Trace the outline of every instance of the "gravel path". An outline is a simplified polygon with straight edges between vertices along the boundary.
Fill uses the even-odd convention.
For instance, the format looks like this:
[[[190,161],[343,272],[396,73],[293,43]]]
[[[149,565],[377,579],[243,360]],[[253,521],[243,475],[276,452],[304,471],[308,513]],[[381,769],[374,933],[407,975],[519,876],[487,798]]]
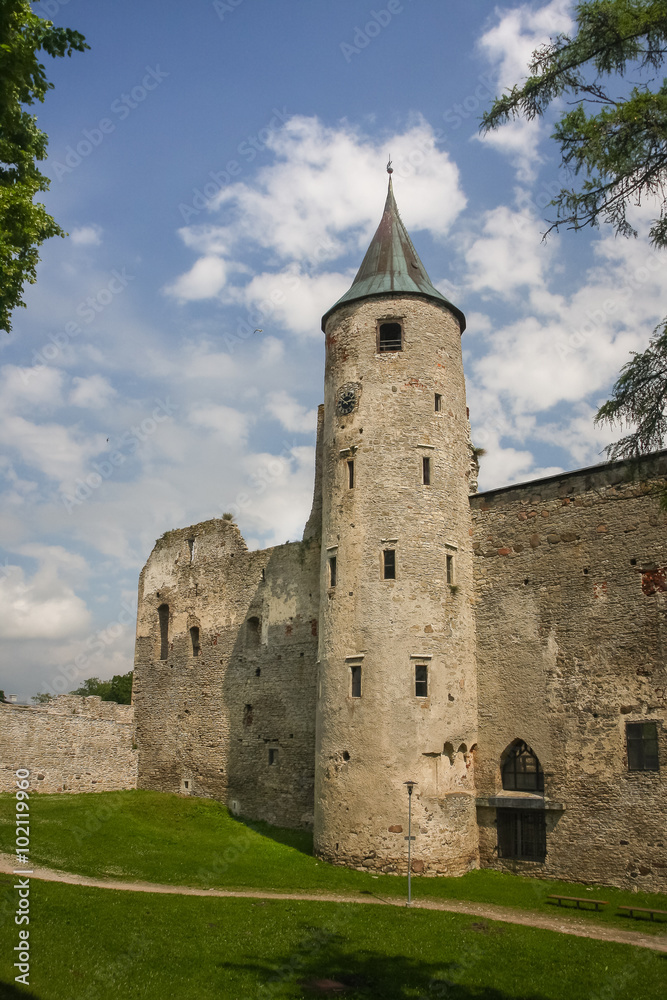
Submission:
[[[472,915],[486,919],[534,927],[582,937],[633,945],[667,953],[667,936],[647,934],[633,930],[626,930],[594,923],[584,917],[566,914],[561,910],[558,915],[520,910],[493,904],[451,900],[418,900],[413,902],[413,908],[436,910]],[[261,890],[239,890],[205,889],[182,886],[92,878],[42,867],[34,866],[30,877],[41,880],[114,890],[210,897],[233,897],[262,899],[321,901],[364,904],[406,906],[404,902],[375,895],[348,896],[325,893],[280,893]],[[18,870],[13,855],[0,854],[0,873],[13,874]]]

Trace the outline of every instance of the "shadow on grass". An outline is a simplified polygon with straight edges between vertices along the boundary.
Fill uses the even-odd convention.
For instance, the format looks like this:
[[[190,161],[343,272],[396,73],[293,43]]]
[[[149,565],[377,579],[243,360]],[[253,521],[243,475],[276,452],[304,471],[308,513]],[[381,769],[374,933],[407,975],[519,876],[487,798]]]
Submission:
[[[0,980],[0,1000],[25,1000],[40,1000],[36,993],[30,992],[24,987],[19,987],[13,984],[9,984]]]
[[[311,831],[274,827],[262,821],[251,820],[247,818],[234,816],[230,813],[231,819],[264,837],[282,845],[290,847],[307,856],[313,856],[313,835]]]
[[[257,978],[259,993],[263,998],[309,998],[341,995],[349,1000],[445,1000],[546,1000],[543,996],[533,992],[520,996],[487,986],[473,986],[460,981],[466,972],[466,966],[456,961],[429,962],[424,958],[412,958],[378,952],[351,950],[347,939],[341,935],[318,928],[304,928],[306,935],[296,951],[270,964],[259,961],[252,963],[219,963],[218,969],[250,972]]]

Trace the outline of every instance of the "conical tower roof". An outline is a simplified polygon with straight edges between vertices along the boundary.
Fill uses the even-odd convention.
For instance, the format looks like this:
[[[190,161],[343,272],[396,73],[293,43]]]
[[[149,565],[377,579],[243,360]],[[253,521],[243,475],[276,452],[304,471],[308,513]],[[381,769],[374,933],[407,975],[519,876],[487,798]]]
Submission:
[[[351,287],[323,316],[322,323],[323,330],[330,315],[340,306],[369,297],[392,295],[419,295],[445,305],[459,320],[462,333],[466,325],[465,315],[433,286],[400,217],[393,193],[392,180],[390,174],[387,197],[382,218]]]

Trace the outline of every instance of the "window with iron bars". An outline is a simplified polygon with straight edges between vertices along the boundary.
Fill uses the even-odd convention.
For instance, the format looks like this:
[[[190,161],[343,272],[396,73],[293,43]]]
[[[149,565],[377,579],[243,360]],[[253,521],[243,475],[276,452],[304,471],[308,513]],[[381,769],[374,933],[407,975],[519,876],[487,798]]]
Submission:
[[[542,861],[546,858],[546,835],[545,814],[544,810],[524,810],[499,808],[497,811],[498,857]]]

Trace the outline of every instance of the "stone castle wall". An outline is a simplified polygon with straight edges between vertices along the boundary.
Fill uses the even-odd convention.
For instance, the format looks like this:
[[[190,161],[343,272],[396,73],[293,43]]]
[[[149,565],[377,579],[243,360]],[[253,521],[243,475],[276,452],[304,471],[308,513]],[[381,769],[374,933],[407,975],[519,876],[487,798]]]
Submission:
[[[21,767],[30,770],[30,790],[45,792],[75,792],[108,791],[136,787],[137,769],[137,753],[133,743],[133,710],[131,706],[102,701],[96,696],[60,695],[45,706],[33,707],[0,704],[0,792],[15,791],[15,771]]]
[[[667,560],[666,517],[658,502],[667,472],[667,452],[647,459],[633,481],[628,463],[617,463],[479,495],[471,500],[475,529],[479,747],[475,755],[481,865],[544,876],[667,890],[667,662]],[[525,741],[537,755],[545,772],[547,851],[545,863],[503,860],[497,857],[496,811],[488,801],[502,794],[500,763],[504,751],[516,738]],[[660,771],[628,771],[624,728],[626,722],[656,720],[660,747]]]
[[[228,804],[234,812],[278,825],[297,827],[312,825],[316,677],[319,589],[319,541],[314,539],[249,553],[236,525],[227,520],[214,520],[169,533],[158,541],[140,579],[134,690],[139,760],[139,787],[214,797]],[[161,649],[160,606],[168,606],[168,649]],[[194,650],[192,629],[198,629],[199,653]]]

